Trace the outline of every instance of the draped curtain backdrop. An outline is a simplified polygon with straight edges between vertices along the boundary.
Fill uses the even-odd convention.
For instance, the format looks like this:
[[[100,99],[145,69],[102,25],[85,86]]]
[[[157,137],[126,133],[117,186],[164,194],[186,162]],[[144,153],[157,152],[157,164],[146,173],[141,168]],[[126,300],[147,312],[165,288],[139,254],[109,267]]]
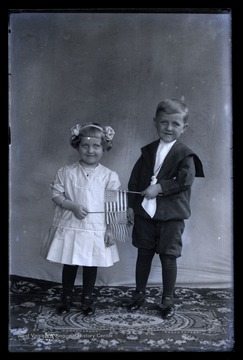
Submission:
[[[9,273],[14,275],[60,282],[62,265],[45,262],[39,255],[44,236],[52,222],[54,212],[49,185],[59,167],[77,160],[79,155],[69,144],[69,128],[75,124],[94,121],[113,126],[116,133],[112,150],[104,154],[101,163],[118,172],[122,183],[122,189],[126,189],[129,176],[135,162],[140,155],[140,148],[157,138],[153,118],[157,104],[164,98],[184,98],[189,108],[189,128],[180,138],[199,155],[204,165],[205,178],[196,178],[193,185],[191,203],[192,213],[183,235],[183,248],[182,257],[178,259],[178,286],[201,287],[228,287],[233,283],[232,189],[232,149],[231,17],[230,13],[210,14],[174,13],[10,13],[9,50],[9,123],[11,130],[10,161],[10,192]],[[136,251],[129,237],[125,243],[118,242],[120,261],[110,268],[100,268],[98,272],[97,285],[135,285],[135,274]],[[161,268],[158,257],[155,255],[148,285],[161,284]],[[81,267],[75,283],[81,284]]]

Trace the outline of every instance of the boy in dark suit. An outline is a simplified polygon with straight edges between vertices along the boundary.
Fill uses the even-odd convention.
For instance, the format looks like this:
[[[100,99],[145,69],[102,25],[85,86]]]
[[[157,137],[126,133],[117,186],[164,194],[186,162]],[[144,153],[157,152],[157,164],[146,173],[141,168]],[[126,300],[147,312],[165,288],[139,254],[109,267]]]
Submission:
[[[173,99],[165,99],[158,104],[154,120],[159,139],[141,148],[142,153],[132,170],[128,185],[129,191],[141,192],[142,196],[130,193],[128,200],[128,221],[133,224],[132,243],[138,249],[136,265],[136,288],[131,301],[126,307],[130,310],[137,310],[144,303],[147,284],[154,255],[158,254],[161,262],[163,290],[161,302],[161,318],[168,318],[174,315],[174,304],[173,297],[177,274],[177,258],[181,256],[182,244],[182,235],[185,227],[184,220],[191,216],[190,201],[191,187],[195,177],[204,177],[203,166],[197,155],[189,148],[178,140],[180,136],[187,128],[188,108],[181,100]]]

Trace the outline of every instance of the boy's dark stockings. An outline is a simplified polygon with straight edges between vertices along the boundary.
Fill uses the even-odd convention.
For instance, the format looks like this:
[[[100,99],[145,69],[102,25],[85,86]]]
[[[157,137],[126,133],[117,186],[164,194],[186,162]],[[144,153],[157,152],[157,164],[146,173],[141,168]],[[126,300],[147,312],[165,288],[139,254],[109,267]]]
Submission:
[[[136,265],[136,292],[135,290],[131,303],[126,307],[130,310],[135,310],[139,309],[145,300],[145,293],[148,280],[151,269],[152,261],[155,254],[154,250],[144,249],[138,249],[138,253]],[[177,275],[177,265],[176,258],[172,256],[166,255],[159,255],[161,263],[162,269],[163,293],[161,301],[162,313],[162,317],[167,317],[168,310],[170,309],[170,315],[173,307],[173,296]]]
[[[177,262],[175,257],[171,256],[164,255],[160,255],[160,259],[162,266],[163,291],[163,293],[161,301],[161,316],[164,320],[165,319],[171,318],[174,314],[174,304],[173,300],[174,290],[175,285],[177,276]]]
[[[64,264],[62,274],[63,296],[62,300],[63,304],[60,308],[56,309],[59,314],[64,314],[69,312],[72,302],[72,296],[75,280],[77,274],[78,266],[74,265],[68,265]],[[83,266],[83,291],[81,301],[81,308],[85,315],[94,313],[94,309],[90,305],[93,303],[92,298],[92,293],[94,288],[97,275],[97,267],[91,267]]]
[[[173,299],[174,291],[177,275],[177,262],[175,257],[167,255],[159,255],[162,267],[162,273],[163,289],[162,303],[163,305],[164,301],[165,298],[169,298]]]

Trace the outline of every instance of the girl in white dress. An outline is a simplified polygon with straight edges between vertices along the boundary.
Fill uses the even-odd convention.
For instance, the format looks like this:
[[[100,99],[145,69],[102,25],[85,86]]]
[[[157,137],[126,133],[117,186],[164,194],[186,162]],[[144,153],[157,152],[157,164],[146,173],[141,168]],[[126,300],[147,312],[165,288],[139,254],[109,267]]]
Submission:
[[[115,131],[109,126],[102,127],[99,123],[92,123],[81,126],[77,124],[71,128],[71,146],[78,150],[80,158],[77,162],[64,166],[58,170],[54,180],[51,184],[52,192],[52,199],[55,204],[55,213],[53,223],[45,239],[42,250],[42,254],[48,261],[64,264],[62,273],[63,305],[57,310],[59,314],[67,313],[72,303],[72,294],[78,267],[83,265],[83,289],[81,303],[81,309],[85,315],[94,313],[92,294],[95,285],[97,274],[97,267],[109,267],[119,260],[118,250],[110,231],[105,222],[104,206],[105,200],[105,189],[118,190],[120,186],[120,181],[117,173],[100,164],[104,150],[110,150],[112,146],[112,141]]]

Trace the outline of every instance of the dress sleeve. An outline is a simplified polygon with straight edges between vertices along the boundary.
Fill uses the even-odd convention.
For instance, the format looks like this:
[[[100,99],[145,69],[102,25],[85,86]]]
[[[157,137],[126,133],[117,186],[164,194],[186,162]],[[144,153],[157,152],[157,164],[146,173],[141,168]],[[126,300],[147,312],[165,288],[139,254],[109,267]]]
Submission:
[[[51,183],[50,185],[52,192],[52,198],[62,195],[65,193],[64,182],[65,170],[66,169],[62,168],[58,170],[57,174],[56,174],[54,179]]]
[[[107,186],[107,189],[111,190],[115,190],[120,189],[118,188],[122,185],[121,184],[118,174],[114,171],[111,171],[109,179]]]

